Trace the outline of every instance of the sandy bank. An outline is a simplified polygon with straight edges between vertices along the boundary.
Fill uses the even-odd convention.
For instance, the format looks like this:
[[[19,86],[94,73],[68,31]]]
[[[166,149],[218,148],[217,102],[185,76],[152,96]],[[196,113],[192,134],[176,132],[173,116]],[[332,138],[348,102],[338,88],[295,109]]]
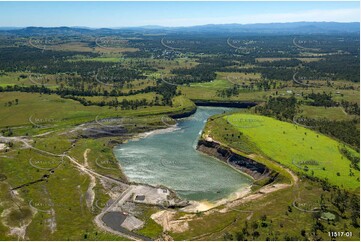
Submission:
[[[179,210],[191,213],[208,211],[209,210],[234,201],[242,198],[248,195],[252,192],[251,190],[251,186],[247,186],[242,188],[235,192],[231,194],[227,197],[213,202],[211,201],[206,200],[200,201],[189,201],[190,205]]]

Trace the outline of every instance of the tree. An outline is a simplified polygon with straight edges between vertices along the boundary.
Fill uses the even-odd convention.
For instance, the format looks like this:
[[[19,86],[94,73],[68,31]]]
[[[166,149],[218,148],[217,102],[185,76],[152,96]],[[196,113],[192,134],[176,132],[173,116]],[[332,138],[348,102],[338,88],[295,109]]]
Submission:
[[[233,238],[232,234],[228,233],[230,232],[225,232],[223,236],[224,240],[227,241],[233,240]]]
[[[352,195],[351,200],[350,198],[350,203],[351,215],[352,225],[355,227],[359,227],[360,209],[360,201],[357,195]]]

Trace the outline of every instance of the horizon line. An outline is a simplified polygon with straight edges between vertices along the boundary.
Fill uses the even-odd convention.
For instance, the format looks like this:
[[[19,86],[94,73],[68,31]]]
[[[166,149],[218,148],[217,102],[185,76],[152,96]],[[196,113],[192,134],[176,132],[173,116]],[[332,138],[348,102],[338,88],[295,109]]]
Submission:
[[[32,25],[24,26],[0,26],[0,28],[60,28],[64,27],[71,28],[78,28],[99,29],[110,29],[131,28],[140,28],[149,27],[170,28],[180,28],[195,27],[211,25],[247,25],[268,24],[282,24],[303,23],[343,23],[341,24],[359,23],[360,25],[360,21],[349,21],[345,22],[339,21],[295,21],[293,22],[269,22],[247,23],[219,23],[221,24],[214,23],[210,23],[198,25],[178,26],[174,26],[152,25],[148,25],[130,26],[108,27],[101,27],[79,26],[70,26],[66,25],[52,26],[36,26]]]

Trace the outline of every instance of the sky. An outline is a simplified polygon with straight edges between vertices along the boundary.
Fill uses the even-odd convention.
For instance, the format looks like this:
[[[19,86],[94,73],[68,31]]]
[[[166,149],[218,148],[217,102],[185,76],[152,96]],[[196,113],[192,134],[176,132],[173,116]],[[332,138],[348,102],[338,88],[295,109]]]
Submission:
[[[242,24],[255,23],[311,21],[360,22],[360,1],[320,2],[303,1],[299,2],[269,2],[254,1],[250,2],[4,2],[0,2],[0,27],[16,27],[39,26],[43,27],[76,26],[100,28],[101,27],[128,27],[152,25],[168,26],[172,27],[179,26],[189,26],[209,24],[217,24],[238,23]]]

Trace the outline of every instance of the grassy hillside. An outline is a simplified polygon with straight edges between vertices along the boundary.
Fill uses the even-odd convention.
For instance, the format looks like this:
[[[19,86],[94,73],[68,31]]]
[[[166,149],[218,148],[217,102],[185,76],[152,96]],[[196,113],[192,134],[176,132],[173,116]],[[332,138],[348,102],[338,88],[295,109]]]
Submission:
[[[331,184],[350,189],[355,189],[359,187],[359,172],[350,168],[351,162],[344,156],[340,153],[339,148],[344,145],[330,138],[300,126],[289,123],[276,120],[272,118],[250,114],[233,114],[224,117],[228,122],[242,133],[260,151],[266,156],[294,170],[324,179],[327,178]],[[357,152],[347,147],[353,154],[359,156]],[[350,172],[353,173],[352,177]]]
[[[173,101],[173,107],[167,106],[140,107],[136,110],[123,110],[106,107],[92,106],[84,106],[76,101],[68,99],[64,99],[57,95],[36,94],[16,92],[10,92],[6,93],[0,93],[0,104],[3,105],[0,110],[0,128],[22,126],[13,132],[27,132],[31,134],[36,131],[46,130],[46,128],[61,128],[95,120],[97,116],[100,118],[112,117],[133,116],[156,115],[165,115],[173,113],[179,113],[192,110],[196,106],[190,100],[182,96],[175,97]],[[31,122],[41,125],[41,128],[34,129]],[[133,96],[127,96],[129,100]],[[10,102],[13,104],[4,106]]]

